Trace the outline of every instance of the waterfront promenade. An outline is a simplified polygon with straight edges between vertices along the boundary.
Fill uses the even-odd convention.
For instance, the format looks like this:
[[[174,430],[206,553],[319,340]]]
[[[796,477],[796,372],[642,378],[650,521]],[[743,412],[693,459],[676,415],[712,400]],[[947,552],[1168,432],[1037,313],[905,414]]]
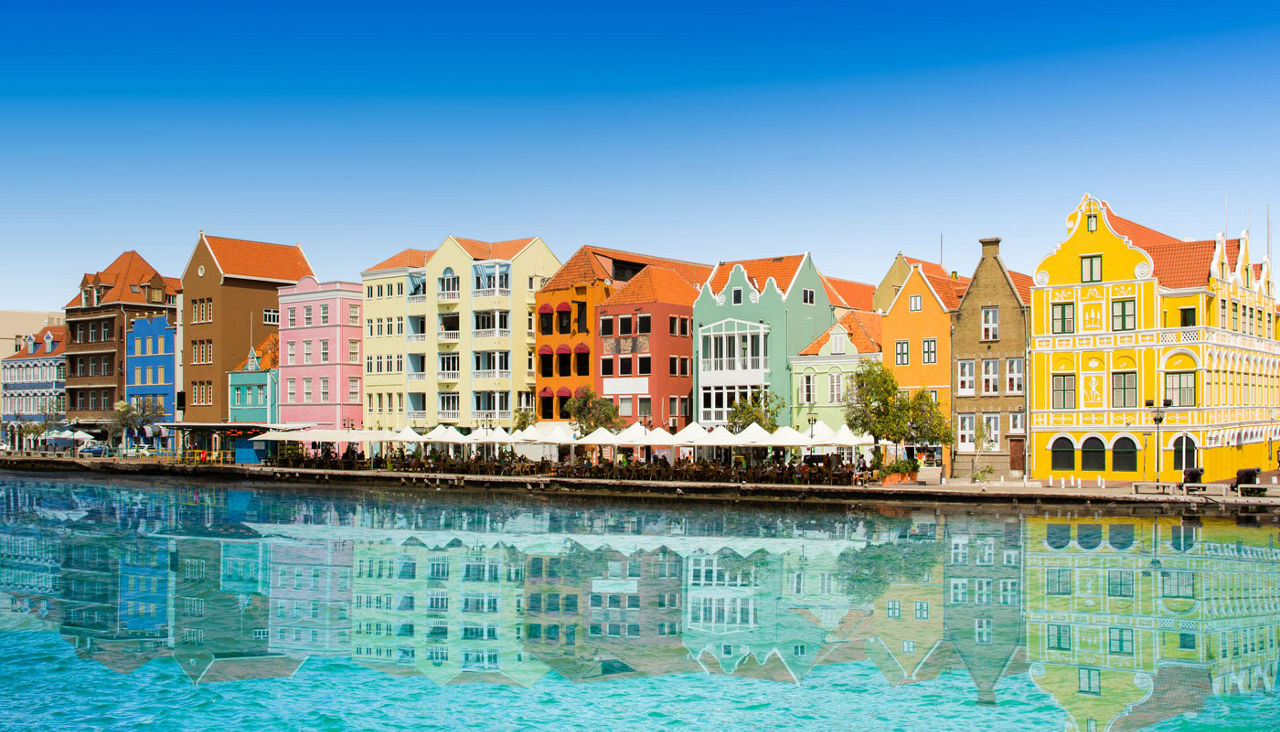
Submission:
[[[956,504],[1037,503],[1048,505],[1093,505],[1249,507],[1265,510],[1280,509],[1280,487],[1271,485],[1278,471],[1265,472],[1259,480],[1268,495],[1244,498],[1224,483],[1208,484],[1203,491],[1184,494],[1171,485],[1111,483],[1103,487],[1087,480],[1076,486],[1045,485],[1035,481],[1010,481],[981,484],[954,482],[927,484],[807,485],[803,484],[665,480],[634,480],[568,477],[540,474],[519,475],[324,469],[225,464],[221,465],[148,459],[82,458],[43,456],[1,455],[0,470],[54,472],[86,472],[130,477],[175,476],[267,483],[396,488],[425,491],[497,491],[590,496],[780,502],[898,500]]]

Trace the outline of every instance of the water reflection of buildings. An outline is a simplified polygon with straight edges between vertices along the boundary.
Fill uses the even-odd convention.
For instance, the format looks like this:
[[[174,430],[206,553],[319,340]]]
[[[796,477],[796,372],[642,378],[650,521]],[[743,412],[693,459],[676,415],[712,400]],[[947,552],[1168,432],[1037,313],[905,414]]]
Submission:
[[[154,658],[171,656],[195,683],[289,676],[311,655],[342,657],[389,674],[425,677],[438,684],[476,682],[529,686],[551,673],[579,683],[691,672],[801,683],[820,666],[871,662],[888,685],[929,684],[947,670],[967,674],[979,704],[1006,702],[999,690],[1009,677],[1026,673],[1064,709],[1071,727],[1130,729],[1201,708],[1209,697],[1274,688],[1280,588],[1274,530],[1214,518],[1062,518],[981,512],[892,511],[795,517],[767,512],[553,507],[334,495],[320,497],[191,486],[159,490],[32,482],[0,484],[0,601],[9,611],[0,627],[55,630],[82,656],[126,673]]]

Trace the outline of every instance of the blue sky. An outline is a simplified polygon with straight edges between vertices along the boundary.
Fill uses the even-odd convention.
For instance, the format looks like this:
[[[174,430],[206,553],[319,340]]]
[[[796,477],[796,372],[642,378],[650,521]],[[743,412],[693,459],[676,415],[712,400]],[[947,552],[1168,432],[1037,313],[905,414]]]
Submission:
[[[81,272],[103,268],[120,250],[137,249],[165,274],[179,275],[199,231],[302,245],[322,279],[357,279],[360,270],[405,247],[433,248],[448,234],[493,240],[540,234],[563,259],[587,243],[706,261],[810,251],[827,274],[876,282],[896,251],[936,259],[942,236],[944,264],[964,272],[973,268],[979,236],[1001,235],[1008,264],[1027,272],[1065,234],[1065,217],[1085,191],[1108,199],[1120,214],[1177,236],[1210,237],[1223,228],[1225,198],[1232,233],[1250,223],[1261,243],[1269,203],[1279,219],[1280,6],[1165,2],[1158,10],[1097,4],[1046,10],[1027,4],[661,4],[295,4],[81,4],[50,2],[7,8],[0,36],[0,308],[58,308],[73,295]]]

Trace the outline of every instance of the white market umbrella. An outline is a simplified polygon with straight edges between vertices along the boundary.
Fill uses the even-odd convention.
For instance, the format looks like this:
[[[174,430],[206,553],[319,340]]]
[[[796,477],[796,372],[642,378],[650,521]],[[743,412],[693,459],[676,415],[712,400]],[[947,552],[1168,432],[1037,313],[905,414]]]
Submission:
[[[774,432],[770,439],[770,446],[779,447],[808,447],[812,444],[809,439],[807,434],[804,434],[789,426],[783,426]]]
[[[70,435],[70,438],[76,441],[85,441],[92,440],[93,436],[89,434],[78,430]]]
[[[736,446],[753,447],[766,447],[771,445],[771,434],[757,423],[753,422],[734,437]]]
[[[737,445],[736,436],[728,431],[724,426],[717,426],[698,441],[696,445],[702,447],[711,447],[715,446],[728,447]]]
[[[835,435],[835,431],[824,422],[819,421],[812,426],[812,443],[814,446],[823,445],[832,445],[831,441]]]
[[[538,442],[541,437],[540,433],[536,430],[534,426],[531,425],[525,429],[516,431],[512,436],[513,440],[525,443]]]
[[[396,434],[396,441],[407,443],[421,443],[426,441],[424,438],[411,428],[407,426]]]
[[[424,442],[439,443],[445,443],[453,441],[452,437],[450,434],[450,428],[444,425],[438,425],[422,437]]]
[[[674,437],[678,444],[684,446],[691,446],[697,444],[708,435],[708,431],[701,427],[698,423],[694,422],[677,432]]]
[[[452,426],[446,426],[445,429],[446,442],[457,444],[470,444],[476,441],[471,435],[465,435]]]
[[[556,444],[561,445],[574,444],[578,442],[575,438],[570,428],[565,423],[541,423],[537,425],[539,436],[538,441],[547,444]]]
[[[676,438],[664,429],[659,427],[649,431],[649,433],[637,445],[659,448],[668,448],[677,446],[679,444]]]
[[[846,425],[842,425],[835,433],[828,444],[841,447],[854,447],[873,444],[873,440],[869,435],[853,433],[851,429]]]
[[[490,429],[485,427],[481,427],[468,432],[469,441],[476,444],[486,444],[492,442]]]
[[[578,444],[589,446],[615,446],[619,444],[618,440],[618,436],[603,427],[600,427],[592,433],[578,441]]]
[[[513,441],[513,437],[502,427],[500,426],[490,430],[490,441],[495,443],[504,444],[509,444]]]
[[[643,424],[636,422],[626,428],[617,435],[618,445],[632,445],[641,444],[640,441],[647,435],[647,430]]]

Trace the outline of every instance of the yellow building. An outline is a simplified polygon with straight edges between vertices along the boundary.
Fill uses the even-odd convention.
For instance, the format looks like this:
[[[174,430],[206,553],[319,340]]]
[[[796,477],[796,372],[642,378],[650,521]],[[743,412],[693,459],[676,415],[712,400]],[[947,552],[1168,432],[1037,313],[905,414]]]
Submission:
[[[1267,260],[1252,264],[1247,231],[1238,239],[1182,241],[1114,215],[1106,203],[1087,195],[1068,219],[1068,237],[1037,266],[1032,293],[1029,369],[1031,450],[1030,474],[1039,479],[1080,476],[1086,479],[1155,480],[1181,480],[1183,467],[1203,466],[1205,481],[1231,477],[1238,468],[1268,466],[1276,404],[1280,404],[1280,350],[1275,341],[1276,308]],[[1166,404],[1162,424],[1156,425],[1153,408]]]
[[[364,329],[362,342],[364,371],[363,389],[365,396],[363,424],[366,429],[398,429],[406,426],[406,339],[411,337],[407,330],[407,304],[410,298],[423,297],[422,269],[433,253],[423,250],[407,249],[362,272]]]

